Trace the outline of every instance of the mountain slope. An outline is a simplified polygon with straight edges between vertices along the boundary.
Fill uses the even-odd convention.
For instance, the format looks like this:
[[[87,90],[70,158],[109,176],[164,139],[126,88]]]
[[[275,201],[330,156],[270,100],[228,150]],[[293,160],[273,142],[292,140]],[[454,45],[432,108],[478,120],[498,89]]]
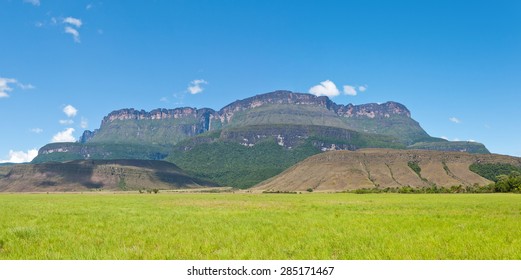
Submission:
[[[166,157],[171,147],[183,141],[192,139],[196,136],[211,132],[234,133],[238,131],[251,131],[260,126],[273,126],[271,137],[282,137],[274,130],[281,129],[287,135],[290,127],[320,127],[335,128],[369,134],[377,138],[383,136],[387,137],[388,147],[408,146],[412,148],[452,150],[488,153],[485,147],[478,143],[456,143],[429,136],[411,116],[410,111],[404,106],[396,102],[376,103],[357,105],[338,105],[325,96],[319,97],[309,94],[295,93],[288,91],[276,91],[236,101],[217,111],[208,108],[198,109],[188,107],[173,109],[158,109],[148,112],[143,110],[125,109],[114,111],[104,118],[99,129],[92,131],[85,131],[79,141],[84,147],[80,145],[70,149],[71,144],[51,144],[41,148],[35,162],[41,162],[66,159],[109,159],[116,158],[161,159]],[[317,135],[298,135],[305,138]],[[336,149],[343,149],[340,145],[336,145]],[[289,133],[295,136],[301,132]],[[147,152],[134,152],[141,149]],[[379,145],[375,147],[385,147],[385,145]],[[363,145],[355,148],[367,147]]]
[[[0,176],[0,191],[8,191],[12,192],[27,191],[83,191],[102,188],[106,190],[134,190],[146,188],[167,189],[217,186],[216,184],[205,180],[198,179],[188,175],[174,164],[163,161],[131,160],[112,160],[108,161],[100,160],[82,160],[63,163],[55,162],[36,164],[17,165],[4,169]]]
[[[87,159],[134,159],[167,160],[177,164],[188,172],[214,180],[223,185],[246,188],[275,175],[308,156],[331,150],[355,150],[363,148],[424,149],[489,153],[481,143],[452,142],[429,136],[411,116],[410,112],[404,105],[394,102],[347,105],[336,104],[327,97],[286,91],[276,91],[232,102],[218,111],[206,108],[200,109],[186,107],[174,109],[158,109],[148,112],[143,110],[125,109],[114,111],[104,118],[99,129],[92,131],[85,131],[78,143],[52,143],[41,148],[33,163]],[[205,153],[215,155],[208,159],[201,155]],[[221,161],[228,162],[224,166]]]
[[[378,187],[382,188],[407,186],[420,187],[433,185],[449,187],[455,185],[467,186],[476,184],[485,185],[492,182],[469,170],[469,166],[474,163],[506,163],[515,166],[521,166],[521,158],[496,155],[482,155],[457,152],[441,152],[412,150],[364,149],[357,151],[333,151],[313,156],[293,166],[279,175],[258,184],[252,189],[259,190],[282,191],[304,191],[310,188],[319,191],[339,191],[362,188],[371,188]]]

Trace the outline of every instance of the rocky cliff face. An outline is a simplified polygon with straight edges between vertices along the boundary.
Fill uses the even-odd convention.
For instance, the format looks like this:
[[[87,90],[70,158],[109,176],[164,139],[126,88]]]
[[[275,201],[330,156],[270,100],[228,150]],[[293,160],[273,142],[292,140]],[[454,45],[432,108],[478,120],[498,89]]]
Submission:
[[[290,91],[276,91],[269,93],[263,94],[234,102],[221,109],[218,113],[222,122],[230,122],[236,112],[247,110],[270,104],[311,105],[324,108],[335,113],[339,116],[351,118],[354,117],[380,118],[388,118],[394,115],[398,115],[402,116],[411,117],[410,111],[404,105],[394,102],[388,102],[381,104],[374,103],[358,105],[349,104],[345,105],[340,105],[335,103],[325,96],[317,96],[310,94],[298,93],[294,93]]]
[[[340,117],[351,118],[367,118],[371,119],[380,118],[389,118],[392,116],[400,116],[411,117],[410,111],[403,105],[395,102],[387,102],[382,104],[370,103],[372,104],[355,105],[351,104],[343,105],[336,104],[327,97],[323,96],[318,97],[310,94],[296,93],[289,91],[277,91],[259,95],[242,100],[236,101],[224,107],[218,111],[207,108],[199,109],[187,107],[172,109],[156,109],[149,112],[144,110],[137,110],[132,108],[113,111],[102,120],[101,125],[101,129],[116,121],[137,120],[178,120],[184,124],[190,124],[190,127],[184,129],[190,137],[208,131],[223,128],[232,121],[237,113],[268,105],[301,105],[312,106],[329,111]],[[81,144],[94,139],[98,131],[85,131],[80,140]]]
[[[267,140],[274,141],[286,149],[293,149],[307,143],[312,145],[319,150],[353,150],[370,147],[393,148],[415,148],[465,151],[489,153],[484,146],[454,143],[430,137],[412,117],[410,112],[404,105],[394,102],[347,105],[337,104],[326,97],[288,91],[275,91],[232,102],[218,111],[207,108],[200,109],[189,107],[170,109],[156,109],[149,112],[131,108],[114,111],[103,118],[100,128],[93,131],[85,131],[77,144],[72,146],[67,143],[50,144],[41,149],[35,161],[40,162],[79,159],[111,159],[118,158],[159,159],[167,157],[172,151],[188,151],[198,144],[223,141],[237,143],[249,148]],[[421,142],[422,146],[413,146]]]
[[[359,105],[354,105],[350,104],[346,105],[338,105],[334,108],[336,113],[340,116],[351,118],[356,117],[365,117],[373,119],[376,118],[389,118],[392,116],[404,116],[410,118],[411,114],[409,110],[403,105],[399,103],[393,102],[388,102],[380,104],[374,103]]]
[[[171,109],[156,109],[149,112],[142,110],[137,110],[133,108],[117,110],[112,112],[103,119],[101,124],[102,126],[108,123],[112,122],[116,120],[154,120],[177,119],[187,118],[200,119],[200,118],[207,119],[214,117],[215,111],[211,109],[207,108],[198,109],[194,108],[186,107],[181,108]]]

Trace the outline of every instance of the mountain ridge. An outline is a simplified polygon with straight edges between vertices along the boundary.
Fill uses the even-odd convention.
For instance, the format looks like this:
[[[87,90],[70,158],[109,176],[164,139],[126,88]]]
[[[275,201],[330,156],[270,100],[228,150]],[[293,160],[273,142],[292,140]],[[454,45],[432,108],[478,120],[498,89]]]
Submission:
[[[191,174],[225,185],[246,188],[277,174],[301,160],[318,153],[333,150],[357,150],[363,148],[426,149],[454,151],[465,151],[473,153],[490,153],[482,143],[452,142],[431,136],[411,117],[411,113],[405,105],[393,101],[356,105],[350,104],[344,105],[333,102],[328,97],[287,91],[275,91],[232,102],[218,111],[208,108],[199,109],[190,107],[171,109],[155,109],[151,111],[128,109],[115,110],[104,117],[98,130],[84,132],[78,143],[52,143],[41,148],[33,163],[52,161],[65,161],[85,159],[142,159],[167,160],[174,163]]]
[[[210,108],[181,107],[172,109],[159,108],[148,111],[131,108],[126,108],[113,111],[103,118],[100,128],[106,126],[115,121],[134,120],[162,120],[191,119],[192,123],[184,124],[190,126],[189,131],[193,131],[193,135],[221,128],[231,122],[235,114],[239,112],[267,105],[283,104],[320,106],[329,111],[334,112],[337,116],[349,118],[357,118],[361,117],[374,118],[389,118],[392,116],[405,116],[411,119],[411,113],[404,105],[396,102],[390,101],[381,104],[373,103],[354,105],[350,103],[346,105],[337,104],[327,97],[281,90],[257,95],[244,99],[235,101],[225,106],[217,111]],[[85,143],[95,137],[99,129],[93,131],[85,130],[79,140],[80,143]]]

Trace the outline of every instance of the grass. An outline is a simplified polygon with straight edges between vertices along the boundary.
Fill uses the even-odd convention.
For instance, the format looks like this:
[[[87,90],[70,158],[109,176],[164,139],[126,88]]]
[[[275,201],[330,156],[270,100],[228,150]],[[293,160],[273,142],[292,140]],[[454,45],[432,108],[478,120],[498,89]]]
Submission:
[[[521,259],[521,194],[460,194],[456,195],[430,194],[403,195],[397,194],[219,194],[162,194],[99,193],[95,194],[1,194],[0,200],[0,259]]]

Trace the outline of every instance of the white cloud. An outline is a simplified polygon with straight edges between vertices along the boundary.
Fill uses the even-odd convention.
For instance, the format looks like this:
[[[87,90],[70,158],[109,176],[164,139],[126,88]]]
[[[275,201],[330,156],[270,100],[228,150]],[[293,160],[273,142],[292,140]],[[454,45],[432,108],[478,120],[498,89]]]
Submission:
[[[82,117],[81,119],[80,126],[83,129],[87,129],[88,127],[88,121],[87,119]]]
[[[86,6],[86,10],[90,10],[93,6],[93,4],[91,3]]]
[[[35,87],[31,84],[27,84],[17,83],[17,84],[22,90],[26,90],[35,89]]]
[[[27,90],[36,88],[33,85],[29,84],[23,84],[12,78],[4,78],[0,77],[0,98],[5,98],[10,97],[9,92],[13,91],[13,87],[9,84],[14,84],[23,90]]]
[[[365,92],[368,88],[368,86],[366,85],[362,85],[364,86],[358,86],[358,91],[363,92]]]
[[[450,120],[450,121],[454,123],[458,123],[457,124],[461,123],[461,120],[455,117],[452,117],[448,119]]]
[[[446,136],[443,136],[439,137],[445,140],[449,140],[450,139]]]
[[[317,96],[326,96],[331,97],[338,96],[340,93],[338,89],[335,84],[331,81],[329,80],[325,80],[327,81],[323,81],[318,85],[313,86],[309,89],[309,93],[313,94]]]
[[[78,28],[80,28],[82,25],[82,21],[79,19],[71,17],[68,17],[63,20],[63,23],[73,25],[77,27]]]
[[[43,132],[43,129],[39,128],[34,128],[30,130],[30,131],[34,133],[39,134]]]
[[[35,6],[40,6],[40,0],[24,0],[25,3],[29,3]]]
[[[354,86],[346,85],[343,86],[344,94],[352,96],[356,96],[357,94],[357,92]]]
[[[194,80],[190,82],[190,84],[187,89],[191,94],[197,94],[203,91],[205,89],[201,87],[204,84],[208,84],[208,82],[202,79],[197,79],[199,80]]]
[[[64,107],[63,112],[70,118],[76,116],[76,115],[78,111],[76,108],[71,105],[68,105]]]
[[[62,125],[70,125],[74,123],[74,121],[72,120],[59,120],[59,123]]]
[[[163,102],[168,102],[168,98],[167,97],[163,97],[158,101]]]
[[[74,136],[71,134],[76,130],[73,128],[68,128],[63,131],[59,132],[55,135],[53,136],[52,141],[53,143],[58,142],[75,142],[76,140]]]
[[[9,153],[8,159],[4,160],[0,160],[0,163],[8,163],[6,162],[13,163],[20,163],[29,162],[33,160],[38,154],[38,150],[36,149],[31,149],[26,152],[22,151],[16,151],[10,150]]]
[[[0,76],[0,98],[5,98],[9,97],[8,91],[9,92],[10,92],[14,89],[13,88],[8,85],[12,83],[17,83],[16,79],[6,78],[1,78]]]
[[[477,141],[473,139],[470,139],[466,141],[470,142],[477,142]]]
[[[66,26],[64,30],[66,31],[64,32],[72,35],[74,40],[76,43],[80,43],[79,32],[75,29],[71,27],[67,26]]]

